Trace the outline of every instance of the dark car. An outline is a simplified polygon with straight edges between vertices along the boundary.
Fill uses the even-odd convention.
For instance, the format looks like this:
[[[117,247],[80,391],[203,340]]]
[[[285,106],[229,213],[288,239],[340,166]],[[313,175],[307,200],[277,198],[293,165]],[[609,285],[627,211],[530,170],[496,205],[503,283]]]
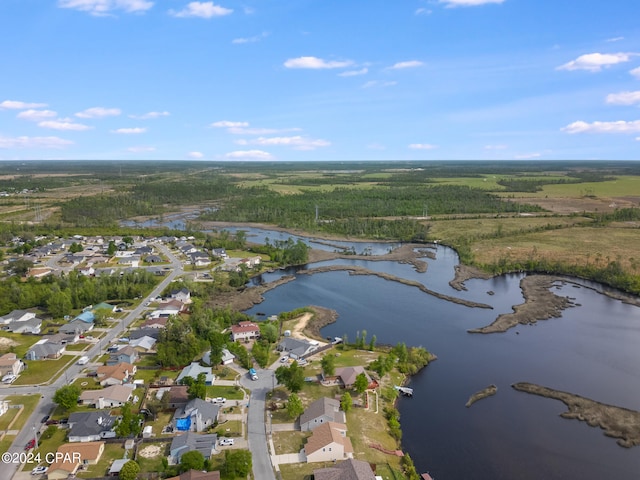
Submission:
[[[50,419],[45,422],[46,425],[56,425],[60,423],[58,420],[52,419]]]
[[[41,421],[41,423],[47,423],[47,422],[50,418],[49,414],[48,416],[47,414]]]

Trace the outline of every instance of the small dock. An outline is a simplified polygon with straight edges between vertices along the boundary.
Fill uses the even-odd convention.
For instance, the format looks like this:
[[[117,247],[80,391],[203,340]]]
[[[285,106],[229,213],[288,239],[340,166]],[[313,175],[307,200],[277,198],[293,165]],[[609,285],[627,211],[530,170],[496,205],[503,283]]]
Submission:
[[[433,479],[428,473],[424,473],[422,474],[421,475],[421,479],[424,480],[433,480]]]
[[[403,395],[405,396],[412,397],[413,395],[413,390],[412,388],[397,386],[393,387]]]

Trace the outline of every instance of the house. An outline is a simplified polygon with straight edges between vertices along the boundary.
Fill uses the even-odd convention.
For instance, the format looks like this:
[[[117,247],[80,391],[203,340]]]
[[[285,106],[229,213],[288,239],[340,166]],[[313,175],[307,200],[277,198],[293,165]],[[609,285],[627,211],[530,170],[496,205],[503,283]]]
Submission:
[[[14,322],[20,322],[28,320],[33,318],[37,315],[35,313],[25,310],[13,310],[13,311],[4,316],[0,317],[0,324],[4,325],[8,325]]]
[[[127,256],[119,258],[118,260],[118,264],[120,265],[124,265],[129,266],[133,268],[138,268],[139,266],[140,261],[140,257],[135,255],[130,255],[132,256]]]
[[[85,323],[89,324],[93,324],[95,320],[95,314],[90,310],[85,310],[80,314],[73,319],[74,320],[79,320],[84,322]]]
[[[114,460],[110,467],[108,472],[108,476],[112,477],[116,477],[120,475],[119,474],[122,468],[127,462],[131,460],[130,458],[126,458],[122,459],[118,459]]]
[[[220,472],[216,471],[208,472],[195,470],[191,469],[177,476],[168,478],[167,480],[220,480]]]
[[[211,252],[214,256],[225,259],[226,258],[228,258],[228,255],[225,249],[223,248],[214,248]]]
[[[315,480],[376,480],[376,477],[369,463],[362,461],[353,459],[349,459],[342,462],[338,463],[331,467],[313,470],[313,476]]]
[[[34,317],[24,321],[13,322],[8,325],[7,330],[14,333],[25,334],[39,334],[41,331],[42,320],[36,317]]]
[[[143,337],[136,339],[130,341],[129,346],[133,348],[137,351],[143,351],[147,352],[153,349],[157,341],[155,338],[148,336],[143,336]]]
[[[184,287],[178,290],[174,290],[170,292],[170,298],[173,299],[177,300],[183,303],[183,304],[190,303],[191,301],[191,296],[190,291],[186,288]]]
[[[184,406],[188,403],[189,399],[188,392],[188,387],[180,385],[173,385],[168,388],[168,404],[169,408],[179,408]]]
[[[78,273],[80,273],[82,275],[90,277],[95,275],[95,269],[91,266],[86,266],[88,267],[84,267],[77,269]]]
[[[79,400],[82,405],[89,405],[99,409],[123,406],[132,396],[133,389],[128,385],[113,385],[103,389],[97,390],[84,390],[81,394]]]
[[[238,324],[230,326],[231,332],[231,337],[233,341],[254,339],[260,337],[260,331],[259,326],[255,323],[248,321],[242,321]]]
[[[153,247],[149,246],[141,246],[137,248],[136,248],[134,252],[135,255],[143,256],[144,255],[149,255],[153,253]]]
[[[308,463],[334,461],[340,459],[352,458],[353,454],[353,448],[350,440],[346,435],[347,428],[345,424],[340,424],[332,422],[326,422],[314,429],[312,434],[308,439],[304,447],[304,451]]]
[[[9,408],[10,402],[5,400],[1,400],[3,401],[0,401],[0,416],[4,415],[8,410]]]
[[[18,375],[23,369],[24,365],[22,361],[18,359],[15,353],[6,353],[0,357],[0,378],[8,374]]]
[[[93,323],[88,323],[82,320],[76,318],[68,323],[60,327],[58,331],[61,333],[70,334],[83,334],[93,329],[94,325]]]
[[[81,444],[64,444],[59,447],[55,455],[51,455],[53,462],[49,466],[46,473],[48,480],[58,480],[65,479],[69,476],[74,476],[79,468],[83,466],[96,464],[100,459],[104,451],[105,442],[99,441],[94,441]]]
[[[219,406],[205,401],[199,398],[196,398],[189,401],[184,407],[177,409],[174,415],[173,422],[174,426],[177,431],[183,431],[202,432],[215,423],[219,412]]]
[[[145,262],[148,263],[160,263],[164,260],[158,255],[147,255],[144,259]]]
[[[245,265],[248,268],[253,268],[261,264],[262,259],[260,256],[257,256],[253,257],[245,258],[241,259],[241,264]]]
[[[116,365],[122,363],[132,364],[136,362],[139,358],[138,353],[136,349],[130,345],[126,345],[110,355],[106,362],[108,366],[111,365]]]
[[[189,254],[188,255],[189,260],[192,265],[197,266],[207,266],[211,264],[211,261],[209,257],[206,253],[197,251]]]
[[[40,267],[42,268],[30,268],[27,274],[26,275],[27,278],[42,278],[53,273],[53,269],[45,267]]]
[[[146,336],[154,339],[157,341],[159,337],[161,330],[156,328],[151,328],[145,327],[147,328],[141,328],[136,330],[132,330],[129,334],[130,340],[134,340],[142,338]]]
[[[74,344],[79,341],[79,334],[75,333],[63,333],[59,332],[59,333],[52,335],[48,335],[42,338],[54,343],[59,343],[65,345]]]
[[[231,353],[228,349],[224,348],[222,351],[221,365],[227,365],[231,363],[236,359],[235,355]],[[212,352],[209,350],[203,355],[202,362],[208,365],[211,365],[211,360],[210,356]]]
[[[68,437],[70,442],[89,442],[98,441],[103,437],[103,432],[107,432],[111,431],[117,419],[115,416],[111,416],[107,410],[99,410],[88,412],[77,412],[70,414],[68,422],[69,430]]]
[[[205,385],[213,385],[215,380],[215,376],[212,372],[212,367],[202,367],[198,362],[193,362],[184,368],[178,376],[175,383],[180,383],[186,376],[193,378],[195,381],[200,373],[205,373]]]
[[[142,323],[141,327],[139,328],[154,328],[156,329],[165,328],[168,320],[168,317],[155,317],[149,319]]]
[[[371,387],[375,387],[376,383],[370,377],[362,366],[355,366],[353,367],[344,367],[335,369],[335,376],[339,381],[343,387],[348,389],[353,387],[354,384],[357,377],[361,373],[365,375],[368,381],[368,385]]]
[[[304,340],[298,339],[291,337],[284,337],[277,346],[277,351],[288,353],[290,357],[295,359],[303,357],[307,355],[317,349],[317,343],[312,343]]]
[[[121,363],[111,366],[112,365],[98,367],[97,372],[98,380],[102,386],[123,384],[131,381],[137,370],[135,366],[127,363]]]
[[[199,434],[191,432],[186,432],[184,434],[174,437],[171,443],[170,449],[170,453],[168,458],[169,464],[174,465],[180,463],[181,456],[185,453],[195,450],[199,451],[203,456],[206,459],[210,458],[215,451],[215,447],[217,440],[217,434]]]
[[[34,360],[55,359],[60,357],[65,351],[65,344],[50,342],[46,338],[39,341],[30,348],[25,355],[25,358],[29,360]]]
[[[344,412],[340,410],[340,402],[334,399],[323,397],[310,404],[300,417],[300,423],[301,431],[310,431],[323,424],[328,422],[332,422],[342,424],[346,424],[346,417]]]
[[[148,315],[150,319],[151,318],[169,317],[170,316],[179,314],[181,312],[186,311],[185,305],[181,302],[175,299],[165,302],[160,303],[156,309]]]

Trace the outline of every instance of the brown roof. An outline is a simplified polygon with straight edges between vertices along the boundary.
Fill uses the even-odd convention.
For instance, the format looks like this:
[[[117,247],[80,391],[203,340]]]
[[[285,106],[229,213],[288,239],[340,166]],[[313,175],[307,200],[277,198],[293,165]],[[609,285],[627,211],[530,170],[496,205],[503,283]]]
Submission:
[[[314,470],[314,480],[375,480],[375,475],[368,463],[360,460],[348,459],[332,467]]]
[[[247,332],[258,331],[259,333],[259,327],[256,323],[245,321],[243,321],[239,323],[239,324],[231,326],[231,330],[234,334]]]
[[[347,425],[331,422],[327,422],[317,427],[309,438],[304,447],[305,453],[307,456],[332,443],[336,443],[342,445],[345,453],[353,453],[353,448],[350,440],[346,435]]]
[[[183,473],[178,476],[172,477],[166,480],[220,480],[220,471],[204,472],[192,469]]]
[[[62,461],[57,461],[49,466],[48,470],[49,474],[55,470],[61,470],[73,473],[76,471],[81,462],[88,461],[97,461],[103,453],[105,442],[73,442],[75,443],[62,444],[56,452],[70,455],[67,457],[62,457]],[[79,463],[70,462],[69,458],[76,460],[78,453],[80,454]]]
[[[17,357],[15,353],[7,353],[1,356],[0,357],[0,366],[13,366],[17,360]]]
[[[362,366],[355,366],[351,367],[344,367],[335,369],[335,376],[340,377],[346,387],[354,384],[357,376],[361,373],[364,373],[369,383],[371,383],[371,379]]]
[[[169,399],[168,403],[172,404],[184,402],[188,401],[189,397],[187,392],[188,388],[187,386],[171,386],[169,390]]]
[[[98,367],[97,372],[99,377],[104,378],[114,378],[122,381],[122,380],[126,379],[129,375],[133,375],[134,369],[135,367],[128,363],[122,362],[112,366],[102,366]]]
[[[149,327],[150,326],[155,325],[159,325],[166,326],[168,319],[167,317],[161,317],[157,318],[153,318],[145,321],[141,326],[141,328]]]
[[[100,398],[107,398],[113,400],[124,402],[128,401],[132,394],[132,389],[122,385],[114,385],[103,389],[93,390],[86,390],[81,393],[80,400],[90,400],[95,401]]]

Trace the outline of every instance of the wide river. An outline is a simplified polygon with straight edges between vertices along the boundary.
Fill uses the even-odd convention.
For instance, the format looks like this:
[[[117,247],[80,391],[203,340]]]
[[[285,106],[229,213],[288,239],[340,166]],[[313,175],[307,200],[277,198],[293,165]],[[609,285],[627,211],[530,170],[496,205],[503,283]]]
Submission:
[[[353,341],[359,331],[366,330],[369,340],[374,333],[379,343],[405,342],[408,346],[424,346],[439,358],[411,380],[414,398],[400,398],[399,405],[403,435],[403,448],[410,453],[419,472],[429,471],[435,479],[523,480],[556,479],[600,480],[605,479],[636,480],[640,479],[640,446],[629,449],[618,446],[615,440],[583,422],[563,419],[558,415],[567,409],[561,402],[515,391],[509,385],[518,382],[530,382],[580,395],[604,403],[640,411],[640,309],[602,295],[598,285],[576,280],[577,284],[558,284],[554,293],[574,298],[578,306],[565,310],[561,318],[542,321],[533,326],[519,326],[505,333],[488,335],[470,334],[466,330],[491,323],[499,313],[511,312],[511,307],[523,301],[518,275],[509,275],[487,280],[467,281],[467,292],[457,292],[449,286],[458,258],[453,250],[439,245],[426,273],[418,273],[408,264],[359,260],[337,260],[309,265],[308,269],[324,265],[356,265],[418,281],[437,292],[490,304],[494,310],[471,308],[436,298],[410,286],[369,276],[351,276],[345,272],[330,272],[312,275],[298,275],[297,279],[265,294],[265,301],[247,312],[273,314],[308,305],[318,305],[334,309],[340,314],[337,322],[321,330],[324,336],[346,336]],[[490,384],[498,385],[498,394],[465,408],[469,396]],[[358,251],[386,251],[388,245],[366,245],[358,243],[352,246]],[[249,229],[249,241],[264,235],[264,231]],[[281,272],[263,275],[264,282],[275,279]]]

